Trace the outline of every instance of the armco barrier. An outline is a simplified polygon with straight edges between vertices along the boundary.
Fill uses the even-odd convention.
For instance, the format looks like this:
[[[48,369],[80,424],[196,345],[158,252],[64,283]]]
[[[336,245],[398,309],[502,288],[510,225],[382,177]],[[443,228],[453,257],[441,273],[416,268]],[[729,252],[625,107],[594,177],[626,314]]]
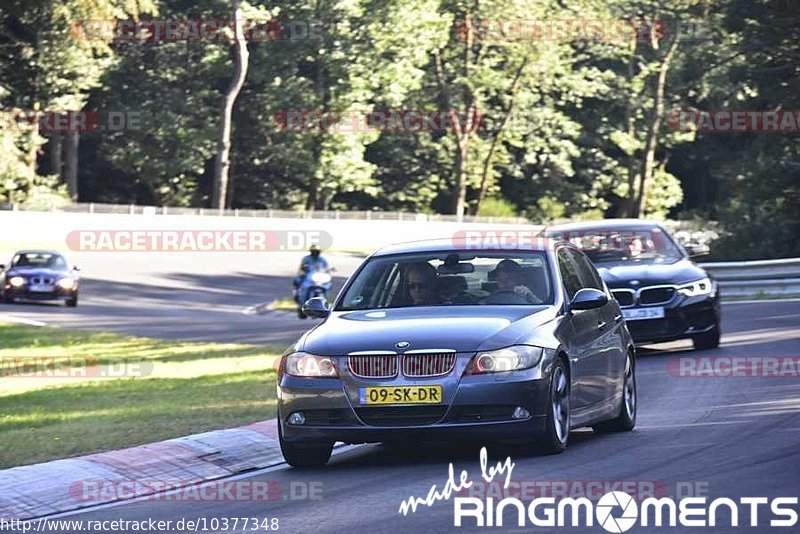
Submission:
[[[732,262],[718,262],[701,264],[719,283],[723,297],[775,297],[800,295],[800,258],[785,259]]]

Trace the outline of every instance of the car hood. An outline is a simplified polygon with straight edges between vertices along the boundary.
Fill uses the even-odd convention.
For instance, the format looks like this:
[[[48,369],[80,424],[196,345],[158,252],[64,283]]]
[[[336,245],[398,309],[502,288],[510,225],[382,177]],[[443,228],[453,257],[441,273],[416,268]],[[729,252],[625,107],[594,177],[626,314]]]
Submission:
[[[683,259],[670,263],[666,263],[653,260],[630,261],[615,263],[605,263],[597,264],[599,272],[610,288],[636,288],[655,285],[676,284],[682,284],[698,280],[708,276],[705,271],[687,259]]]
[[[38,275],[42,276],[63,277],[69,272],[65,270],[31,266],[32,267],[24,266],[22,267],[13,267],[6,271],[6,276],[10,277],[13,276],[29,276]]]
[[[334,312],[327,320],[310,331],[299,341],[295,348],[315,354],[336,356],[358,351],[401,351],[427,349],[453,349],[459,352],[468,352],[500,348],[521,342],[535,344],[545,343],[549,338],[544,332],[540,343],[536,343],[534,328],[553,319],[556,314],[554,306],[461,306],[457,307],[429,307],[339,312]],[[409,342],[409,346],[399,349],[394,345],[399,342]]]

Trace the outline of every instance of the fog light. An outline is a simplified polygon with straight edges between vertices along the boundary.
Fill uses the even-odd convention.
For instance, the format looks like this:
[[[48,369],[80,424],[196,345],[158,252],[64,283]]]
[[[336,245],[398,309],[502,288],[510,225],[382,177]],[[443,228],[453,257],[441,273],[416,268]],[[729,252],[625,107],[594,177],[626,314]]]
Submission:
[[[513,420],[514,419],[526,419],[530,417],[530,412],[526,409],[522,407],[518,406],[517,406],[514,411],[512,415]]]
[[[293,412],[288,418],[289,424],[294,425],[303,425],[305,422],[305,416],[300,412]]]

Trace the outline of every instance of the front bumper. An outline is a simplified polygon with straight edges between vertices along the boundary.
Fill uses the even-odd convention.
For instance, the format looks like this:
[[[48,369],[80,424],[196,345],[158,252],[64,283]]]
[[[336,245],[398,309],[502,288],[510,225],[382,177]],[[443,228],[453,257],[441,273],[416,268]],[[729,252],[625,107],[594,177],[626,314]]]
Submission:
[[[649,343],[665,342],[689,338],[712,330],[719,327],[720,321],[720,314],[719,293],[705,296],[685,298],[681,297],[675,301],[664,306],[665,317],[661,319],[632,320],[626,322],[634,341],[637,345]]]
[[[504,377],[487,375],[465,377],[460,380],[456,393],[449,404],[405,406],[384,405],[380,406],[352,405],[345,391],[345,386],[341,379],[313,379],[282,376],[278,386],[278,415],[284,440],[292,442],[311,441],[339,441],[347,443],[363,443],[410,440],[440,441],[445,440],[509,440],[530,439],[544,432],[546,423],[546,409],[549,392],[547,381],[540,376],[538,369],[506,373]],[[286,420],[293,412],[303,412],[307,421],[302,425],[290,425]],[[511,415],[518,405],[530,412],[531,416],[525,419],[513,419]]]
[[[48,300],[67,300],[72,298],[76,295],[78,291],[77,287],[68,289],[56,287],[51,291],[34,292],[29,290],[27,286],[15,287],[7,285],[4,290],[4,296],[7,297],[31,300],[47,301]]]

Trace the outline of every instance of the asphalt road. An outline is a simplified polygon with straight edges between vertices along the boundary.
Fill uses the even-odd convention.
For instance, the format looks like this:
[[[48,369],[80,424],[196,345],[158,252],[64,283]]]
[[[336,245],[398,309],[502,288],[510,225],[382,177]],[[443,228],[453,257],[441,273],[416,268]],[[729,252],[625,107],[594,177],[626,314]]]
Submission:
[[[522,447],[489,446],[490,466],[510,455],[515,464],[511,478],[514,482],[531,481],[559,481],[577,485],[591,481],[620,481],[650,483],[676,497],[685,497],[689,487],[695,495],[736,499],[740,497],[797,497],[800,492],[800,381],[796,378],[762,378],[742,377],[692,378],[674,376],[666,370],[669,359],[684,356],[795,356],[800,354],[800,302],[726,304],[723,315],[723,343],[720,349],[704,352],[690,352],[688,343],[675,343],[642,350],[638,361],[639,403],[638,427],[630,434],[598,435],[586,430],[573,431],[568,451],[558,456],[535,456]],[[399,450],[376,445],[351,447],[335,455],[326,468],[301,471],[282,466],[237,480],[278,482],[286,497],[272,502],[233,501],[219,502],[145,502],[125,504],[73,515],[68,519],[115,520],[170,520],[207,518],[278,518],[281,532],[441,532],[453,530],[453,499],[425,506],[406,516],[397,513],[401,502],[410,496],[425,497],[434,483],[440,489],[447,480],[449,461],[454,463],[456,478],[463,468],[471,481],[481,480],[478,446],[420,446]],[[678,529],[705,532],[772,531],[763,523],[773,516],[763,508],[758,528],[730,527],[727,518],[714,528]],[[309,487],[321,489],[320,499],[291,499],[290,489]],[[606,532],[597,525],[590,528],[564,527],[551,531]],[[749,525],[749,508],[741,507],[740,523]],[[667,530],[635,526],[631,532]],[[550,531],[529,526],[511,531]],[[796,527],[780,529],[784,532],[798,532]],[[224,531],[209,523],[210,531]]]
[[[9,305],[0,303],[0,321],[10,318],[62,327],[106,331],[160,338],[200,341],[289,344],[311,326],[312,320],[299,320],[295,315],[277,312],[247,313],[257,306],[279,298],[291,296],[291,279],[303,254],[279,252],[230,254],[220,253],[77,253],[69,255],[70,260],[81,268],[80,302],[77,308],[69,308],[58,302],[19,302]],[[363,258],[349,255],[331,255],[327,259],[337,270],[334,279],[334,294]]]

